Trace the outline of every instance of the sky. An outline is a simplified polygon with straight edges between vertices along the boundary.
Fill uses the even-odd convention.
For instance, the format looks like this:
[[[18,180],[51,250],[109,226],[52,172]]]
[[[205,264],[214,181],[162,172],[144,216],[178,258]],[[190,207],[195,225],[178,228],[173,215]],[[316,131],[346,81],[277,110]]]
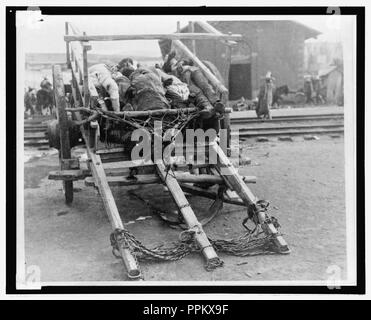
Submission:
[[[340,40],[340,34],[341,16],[274,16],[168,16],[134,16],[132,15],[120,16],[52,16],[40,15],[40,11],[26,11],[24,12],[17,12],[17,35],[23,48],[25,53],[34,52],[50,53],[61,52],[65,52],[65,43],[63,39],[64,31],[64,22],[69,21],[88,34],[129,34],[170,33],[175,32],[177,21],[180,21],[181,26],[185,26],[190,20],[202,20],[206,21],[219,20],[270,20],[274,19],[291,20],[295,20],[302,23],[323,33],[320,37],[321,39]],[[92,42],[92,52],[111,54],[126,52],[130,52],[132,55],[156,57],[160,57],[160,51],[157,41],[147,40],[137,41],[132,41]]]

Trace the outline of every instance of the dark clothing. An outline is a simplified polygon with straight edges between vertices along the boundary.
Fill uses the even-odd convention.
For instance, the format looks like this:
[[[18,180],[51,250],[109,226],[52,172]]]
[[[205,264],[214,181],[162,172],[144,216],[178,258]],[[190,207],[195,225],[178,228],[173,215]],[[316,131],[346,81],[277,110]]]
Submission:
[[[143,69],[137,69],[131,76],[131,88],[134,89],[133,92],[134,96],[132,100],[132,104],[135,110],[145,110],[164,109],[170,107],[169,103],[165,97],[165,91],[162,85],[161,79],[158,75],[151,71],[147,69],[141,68]]]

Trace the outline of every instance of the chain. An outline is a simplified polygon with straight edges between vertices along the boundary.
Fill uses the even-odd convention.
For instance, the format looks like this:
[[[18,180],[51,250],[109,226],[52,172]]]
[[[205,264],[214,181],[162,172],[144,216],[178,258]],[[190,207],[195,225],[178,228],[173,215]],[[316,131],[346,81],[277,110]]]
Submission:
[[[148,248],[143,244],[131,233],[125,229],[116,229],[111,235],[111,244],[113,248],[113,253],[117,258],[120,246],[128,248],[136,259],[143,261],[174,261],[179,260],[192,253],[201,251],[195,240],[194,235],[196,231],[192,229],[186,230],[180,233],[179,237],[179,241],[172,243],[169,247],[157,246],[152,248]],[[252,232],[247,232],[239,237],[231,239],[215,239],[209,238],[210,243],[215,251],[237,256],[249,256],[271,254],[276,253],[273,240],[276,235],[265,235],[259,224]],[[223,265],[223,261],[216,257],[209,260],[205,266],[206,271],[210,271]],[[278,221],[271,216],[272,222]]]

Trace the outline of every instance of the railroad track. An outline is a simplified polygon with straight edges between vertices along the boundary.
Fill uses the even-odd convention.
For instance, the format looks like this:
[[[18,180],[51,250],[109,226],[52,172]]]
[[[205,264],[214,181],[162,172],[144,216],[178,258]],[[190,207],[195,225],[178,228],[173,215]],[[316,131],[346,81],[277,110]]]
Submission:
[[[270,120],[266,120],[255,118],[247,117],[231,118],[231,124],[233,125],[237,124],[256,123],[269,123],[292,122],[310,121],[329,120],[339,120],[344,119],[344,117],[343,113],[338,113],[340,114],[331,114],[309,115],[303,115],[297,116],[299,115],[282,116],[272,117],[274,118]]]
[[[271,120],[263,120],[249,117],[239,118],[231,118],[232,136],[238,130],[240,138],[246,138],[274,136],[308,135],[325,134],[340,134],[344,132],[344,128],[343,113],[339,114],[304,115],[297,116],[295,115],[289,116],[281,116],[275,117]]]

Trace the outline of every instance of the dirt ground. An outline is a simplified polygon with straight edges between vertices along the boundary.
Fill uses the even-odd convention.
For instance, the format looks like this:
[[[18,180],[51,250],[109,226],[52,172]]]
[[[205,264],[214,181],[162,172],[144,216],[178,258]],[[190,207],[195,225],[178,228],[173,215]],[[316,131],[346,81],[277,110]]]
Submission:
[[[141,263],[141,268],[146,280],[223,280],[255,281],[264,280],[327,280],[326,268],[331,265],[337,265],[341,268],[343,279],[346,275],[346,243],[344,163],[344,137],[336,138],[320,135],[320,140],[304,141],[302,137],[294,138],[293,142],[283,142],[273,138],[268,142],[241,141],[244,154],[252,159],[252,164],[240,168],[241,174],[258,176],[257,185],[249,185],[258,198],[270,200],[270,213],[277,218],[282,226],[281,230],[292,251],[289,255],[254,256],[245,258],[220,254],[225,266],[212,272],[205,271],[203,258],[198,254],[192,254],[179,261],[159,263]],[[85,186],[83,181],[74,183],[75,199],[71,207],[65,205],[61,182],[47,180],[47,173],[58,168],[57,152],[39,151],[35,152],[25,151],[30,156],[25,164],[25,250],[27,266],[36,265],[41,268],[41,281],[101,281],[126,280],[124,264],[112,255],[109,238],[111,228],[100,197],[94,188]],[[151,213],[143,203],[127,195],[128,188],[112,188],[122,218],[129,230],[148,246],[176,240],[180,231],[168,227],[156,216],[149,217]],[[222,213],[205,227],[206,234],[214,238],[229,238],[242,234],[244,230],[241,223],[247,212],[240,207],[225,205]],[[168,197],[159,196],[163,188],[152,184],[145,189],[152,199],[165,205],[169,203]],[[191,197],[191,204],[195,206],[197,214],[202,214],[201,203],[198,197]],[[139,217],[147,217],[143,220],[135,220]]]

